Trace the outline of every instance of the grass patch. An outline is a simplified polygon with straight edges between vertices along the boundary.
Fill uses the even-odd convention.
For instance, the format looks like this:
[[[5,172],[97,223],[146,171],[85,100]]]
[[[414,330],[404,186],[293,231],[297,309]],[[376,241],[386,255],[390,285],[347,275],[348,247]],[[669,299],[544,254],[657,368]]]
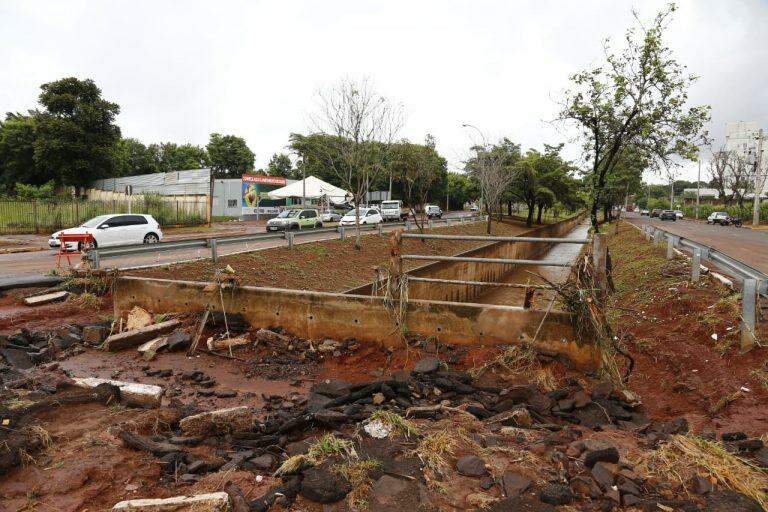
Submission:
[[[457,444],[456,436],[450,431],[446,429],[426,436],[421,440],[416,448],[412,451],[412,455],[418,457],[422,463],[424,468],[424,475],[428,485],[431,488],[439,492],[441,487],[440,481],[450,472],[450,466],[448,459],[453,457]]]
[[[334,469],[345,477],[350,483],[352,490],[349,494],[347,499],[350,506],[353,511],[364,511],[369,509],[368,497],[371,487],[371,474],[381,466],[381,462],[371,459],[366,460],[348,461],[342,464],[336,465]]]
[[[101,299],[96,295],[90,292],[85,292],[78,295],[74,301],[77,305],[83,308],[90,309],[96,309],[100,307],[101,303]]]
[[[670,441],[652,453],[643,463],[648,472],[669,481],[675,481],[684,486],[698,473],[715,479],[720,485],[749,496],[759,503],[763,509],[768,509],[768,495],[764,492],[768,485],[768,474],[753,463],[731,453],[719,442],[706,440],[690,435],[675,435]]]
[[[311,446],[306,454],[301,454],[291,457],[284,462],[276,472],[276,476],[292,475],[301,471],[306,468],[320,464],[328,457],[335,456],[350,461],[358,459],[358,455],[351,441],[339,438],[332,434],[325,434]]]
[[[380,409],[372,414],[367,422],[378,421],[391,426],[394,433],[408,437],[412,435],[419,435],[419,428],[412,422],[391,411]]]

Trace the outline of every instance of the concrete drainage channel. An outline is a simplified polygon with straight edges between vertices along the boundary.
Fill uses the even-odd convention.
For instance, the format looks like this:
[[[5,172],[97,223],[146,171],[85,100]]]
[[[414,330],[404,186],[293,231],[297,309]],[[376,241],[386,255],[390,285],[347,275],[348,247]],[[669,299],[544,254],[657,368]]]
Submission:
[[[373,296],[369,293],[333,293],[249,286],[221,286],[221,290],[207,282],[121,277],[116,284],[114,294],[115,318],[124,317],[135,305],[156,313],[188,314],[207,310],[241,314],[253,327],[281,327],[293,335],[307,339],[346,338],[392,346],[402,343],[401,327],[382,296]],[[485,285],[421,281],[413,284],[428,287],[404,301],[404,316],[409,334],[457,345],[485,345],[512,344],[535,341],[534,346],[540,352],[568,359],[577,367],[592,370],[598,365],[598,354],[593,346],[575,342],[569,312],[531,309],[518,306],[469,303]],[[539,236],[504,238],[467,252],[477,254],[492,252],[499,255],[498,261],[485,261],[478,256],[460,256],[461,260],[445,259],[417,269],[415,275],[429,280],[425,272],[434,270],[438,276],[448,272],[464,277],[475,276],[477,282],[497,280],[521,263],[525,254],[542,255],[550,245],[564,241],[544,235],[569,232],[582,218],[576,217],[527,233]],[[569,243],[584,244],[588,241],[567,239]]]

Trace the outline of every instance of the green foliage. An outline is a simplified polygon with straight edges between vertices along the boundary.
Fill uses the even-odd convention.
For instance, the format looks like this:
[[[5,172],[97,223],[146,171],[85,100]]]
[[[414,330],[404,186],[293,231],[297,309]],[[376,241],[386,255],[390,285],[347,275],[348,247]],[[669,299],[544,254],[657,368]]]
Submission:
[[[706,219],[712,213],[717,211],[720,212],[725,211],[732,217],[738,217],[742,219],[751,219],[752,215],[752,203],[750,202],[746,207],[740,208],[738,204],[728,206],[721,204],[716,205],[708,204],[700,204],[699,209],[699,219]],[[683,206],[682,210],[686,218],[695,219],[695,204]],[[761,222],[768,222],[768,202],[763,202],[760,208],[760,218]]]
[[[123,138],[118,141],[114,150],[115,170],[114,176],[130,176],[154,173],[159,172],[163,166],[159,159],[160,153],[157,148],[150,149],[141,142],[133,138]]]
[[[275,153],[270,160],[267,167],[267,174],[271,176],[277,176],[292,179],[302,179],[299,170],[294,168],[289,156],[284,153]]]
[[[23,183],[17,183],[15,187],[16,189],[16,195],[18,199],[25,200],[49,200],[54,197],[55,185],[53,179],[45,184],[37,186],[35,185],[30,185]]]
[[[447,191],[449,198],[450,209],[454,210],[463,208],[466,203],[477,201],[480,196],[479,188],[476,182],[470,179],[466,173],[447,172]]]
[[[212,133],[207,148],[210,165],[213,172],[216,177],[224,178],[229,177],[239,177],[241,174],[253,171],[254,165],[255,155],[248,147],[244,139],[233,135],[221,135],[217,133]]]

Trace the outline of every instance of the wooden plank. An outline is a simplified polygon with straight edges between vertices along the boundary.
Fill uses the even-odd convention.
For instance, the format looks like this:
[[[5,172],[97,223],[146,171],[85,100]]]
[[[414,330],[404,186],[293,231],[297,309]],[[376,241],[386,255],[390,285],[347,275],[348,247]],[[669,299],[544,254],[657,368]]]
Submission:
[[[122,332],[108,337],[105,341],[103,349],[112,352],[130,348],[135,348],[146,342],[151,340],[159,335],[167,333],[181,325],[179,320],[174,319],[141,328]]]
[[[58,292],[49,293],[30,297],[24,299],[25,304],[29,306],[38,306],[58,301],[63,300],[68,296],[68,292],[64,291],[60,291]]]

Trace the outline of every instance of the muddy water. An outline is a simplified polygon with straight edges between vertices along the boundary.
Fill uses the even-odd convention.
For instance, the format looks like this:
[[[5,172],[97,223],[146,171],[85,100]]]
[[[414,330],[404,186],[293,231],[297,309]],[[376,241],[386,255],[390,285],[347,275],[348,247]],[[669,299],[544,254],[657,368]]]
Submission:
[[[522,266],[506,276],[503,282],[510,283],[541,284],[545,282],[537,276],[541,276],[554,283],[561,283],[567,279],[571,268],[548,266]],[[519,306],[523,305],[525,290],[521,288],[489,288],[489,290],[478,298],[476,302],[490,304],[497,304]],[[584,246],[580,244],[563,243],[554,246],[540,259],[554,261],[569,261],[574,262]],[[563,238],[586,239],[590,225],[586,221],[576,227]],[[534,307],[546,307],[553,293],[544,289],[535,293]]]

